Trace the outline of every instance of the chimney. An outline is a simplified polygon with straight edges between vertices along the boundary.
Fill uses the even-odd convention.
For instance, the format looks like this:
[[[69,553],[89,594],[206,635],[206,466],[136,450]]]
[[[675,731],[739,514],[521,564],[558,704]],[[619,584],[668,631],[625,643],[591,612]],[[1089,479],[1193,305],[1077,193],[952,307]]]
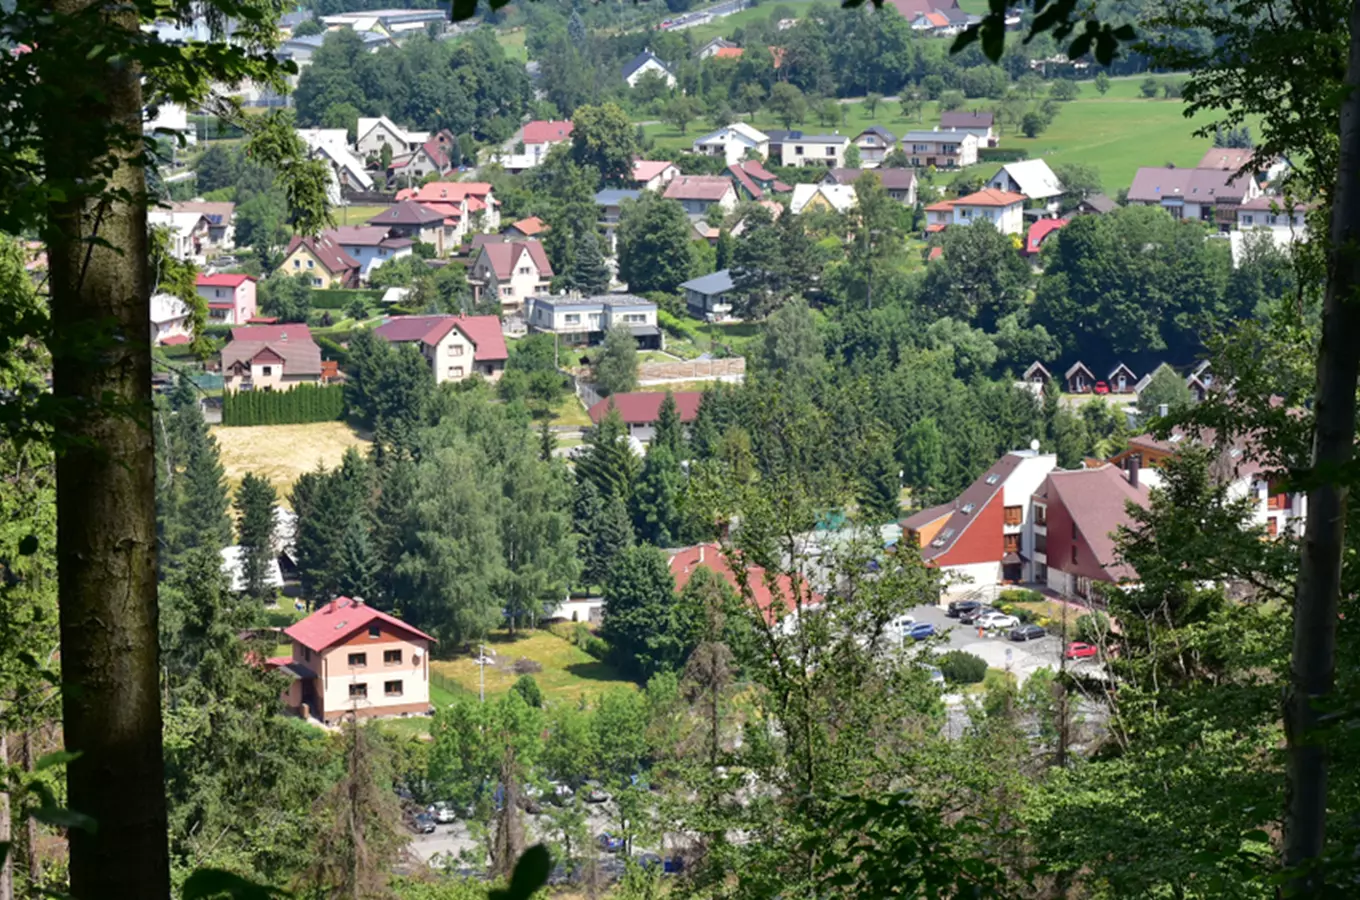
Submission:
[[[1128,480],[1130,485],[1135,489],[1139,488],[1140,459],[1136,455],[1130,457],[1128,463]]]
[[[1163,403],[1158,405],[1158,416],[1165,418],[1169,413],[1169,404]]]
[[[362,597],[356,596],[351,599],[351,606],[356,608],[364,606],[364,601]]]
[[[705,545],[700,544],[699,549],[699,564],[703,565],[705,554]]]
[[[327,613],[333,613],[337,611],[337,604],[336,599],[333,598],[327,606]]]

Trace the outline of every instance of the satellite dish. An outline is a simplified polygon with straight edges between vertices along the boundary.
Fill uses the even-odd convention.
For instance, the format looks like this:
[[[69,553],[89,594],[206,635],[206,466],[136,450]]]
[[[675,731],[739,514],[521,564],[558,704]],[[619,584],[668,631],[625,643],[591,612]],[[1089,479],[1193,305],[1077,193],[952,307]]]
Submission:
[[[1031,441],[1030,446],[1031,450],[1038,452],[1040,449],[1041,445],[1040,441],[1036,438]]]

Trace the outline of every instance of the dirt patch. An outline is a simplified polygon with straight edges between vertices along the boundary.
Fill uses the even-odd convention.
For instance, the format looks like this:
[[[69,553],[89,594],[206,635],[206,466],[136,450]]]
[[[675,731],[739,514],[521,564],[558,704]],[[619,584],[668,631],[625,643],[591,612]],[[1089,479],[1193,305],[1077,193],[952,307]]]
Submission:
[[[319,464],[328,468],[338,465],[346,449],[356,447],[364,454],[370,442],[343,422],[324,422],[311,424],[238,427],[214,427],[210,429],[217,441],[229,486],[233,491],[248,471],[270,478],[284,503],[293,484],[303,472],[314,470]]]

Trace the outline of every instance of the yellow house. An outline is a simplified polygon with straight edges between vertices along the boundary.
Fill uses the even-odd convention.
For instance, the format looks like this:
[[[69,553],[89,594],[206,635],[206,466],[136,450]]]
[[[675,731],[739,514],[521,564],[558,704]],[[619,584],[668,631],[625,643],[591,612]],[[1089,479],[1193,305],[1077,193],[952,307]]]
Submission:
[[[353,288],[359,285],[360,264],[329,236],[323,235],[317,238],[294,236],[288,246],[283,262],[277,271],[290,275],[305,275],[314,288]]]

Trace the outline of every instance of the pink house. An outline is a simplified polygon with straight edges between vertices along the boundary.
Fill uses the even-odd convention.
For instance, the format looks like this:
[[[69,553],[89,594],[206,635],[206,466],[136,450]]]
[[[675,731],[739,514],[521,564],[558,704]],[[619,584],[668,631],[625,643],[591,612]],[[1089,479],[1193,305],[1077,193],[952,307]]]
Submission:
[[[196,281],[197,293],[208,302],[209,324],[220,324],[243,325],[257,316],[256,280],[253,276],[241,274],[199,274]]]

